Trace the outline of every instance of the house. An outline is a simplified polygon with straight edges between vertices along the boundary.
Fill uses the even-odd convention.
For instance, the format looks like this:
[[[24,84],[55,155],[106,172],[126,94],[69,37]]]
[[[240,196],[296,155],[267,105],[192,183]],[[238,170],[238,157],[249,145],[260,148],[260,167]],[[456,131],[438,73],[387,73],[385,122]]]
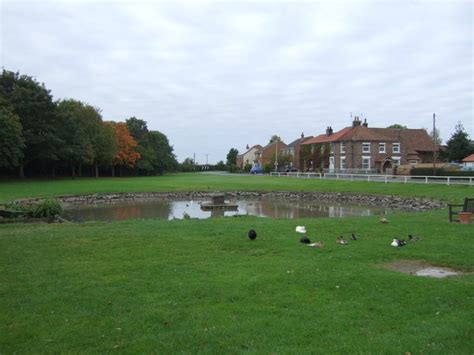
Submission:
[[[463,166],[463,170],[474,170],[474,154],[472,154],[462,160]]]
[[[369,128],[366,120],[362,123],[357,115],[353,121],[351,127],[346,127],[339,131],[333,132],[332,128],[328,126],[326,133],[315,137],[303,143],[311,147],[304,158],[308,170],[322,168],[331,171],[374,172],[392,173],[397,166],[403,164],[417,165],[415,164],[433,162],[433,146],[437,153],[439,146],[434,147],[432,139],[424,129],[375,128]]]
[[[263,148],[258,144],[253,146],[249,148],[248,144],[246,148],[248,150],[242,154],[237,156],[237,160],[236,163],[237,167],[242,169],[248,164],[250,164],[253,168],[257,163],[257,161],[255,153]]]
[[[272,165],[275,163],[275,157],[278,158],[279,152],[287,146],[284,142],[278,140],[270,143],[256,152],[255,154],[257,162],[260,167],[265,168],[266,164]],[[273,166],[271,167],[273,170]]]
[[[280,155],[285,158],[285,169],[294,169],[301,170],[300,158],[301,144],[314,137],[311,136],[305,138],[304,133],[301,133],[301,137],[288,144],[287,146],[280,150]]]

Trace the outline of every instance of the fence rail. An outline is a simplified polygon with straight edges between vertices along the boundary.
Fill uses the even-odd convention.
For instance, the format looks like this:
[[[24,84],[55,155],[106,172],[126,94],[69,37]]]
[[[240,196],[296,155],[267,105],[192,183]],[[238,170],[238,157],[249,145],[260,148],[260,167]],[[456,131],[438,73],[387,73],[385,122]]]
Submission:
[[[463,185],[474,186],[474,177],[450,176],[413,176],[393,175],[371,174],[358,174],[336,173],[315,173],[293,172],[270,172],[271,176],[300,178],[313,179],[336,180],[365,181],[369,181],[389,183],[406,183],[432,184],[455,185]]]

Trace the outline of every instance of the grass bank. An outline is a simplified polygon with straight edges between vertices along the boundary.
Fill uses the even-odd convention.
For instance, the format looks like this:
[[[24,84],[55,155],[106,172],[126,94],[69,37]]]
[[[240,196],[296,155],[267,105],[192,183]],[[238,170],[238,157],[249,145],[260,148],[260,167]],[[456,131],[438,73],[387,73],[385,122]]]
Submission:
[[[472,196],[474,188],[466,186],[454,186],[392,183],[387,184],[375,182],[361,182],[284,178],[265,176],[235,175],[215,175],[196,173],[176,174],[157,177],[149,177],[84,179],[5,181],[0,182],[0,202],[23,198],[60,196],[61,195],[77,195],[107,192],[138,192],[161,191],[198,191],[219,190],[223,191],[242,190],[275,191],[311,191],[348,192],[370,194],[381,194],[433,198],[453,202],[460,203],[465,196]]]
[[[97,352],[122,351],[132,353],[241,353],[414,353],[472,354],[473,349],[474,275],[443,279],[422,278],[386,270],[380,265],[386,262],[407,259],[422,260],[473,272],[474,266],[473,225],[448,224],[444,211],[390,215],[391,224],[381,225],[375,217],[333,219],[278,220],[248,217],[234,217],[209,220],[157,220],[51,225],[0,225],[0,353],[63,352]],[[326,241],[324,249],[316,250],[299,243],[294,228],[298,224],[305,224],[310,239]],[[389,246],[391,238],[409,233],[421,235],[423,240],[398,249]],[[342,247],[334,243],[336,235],[355,231],[361,239]],[[245,237],[249,228],[257,229],[258,239],[252,242]]]

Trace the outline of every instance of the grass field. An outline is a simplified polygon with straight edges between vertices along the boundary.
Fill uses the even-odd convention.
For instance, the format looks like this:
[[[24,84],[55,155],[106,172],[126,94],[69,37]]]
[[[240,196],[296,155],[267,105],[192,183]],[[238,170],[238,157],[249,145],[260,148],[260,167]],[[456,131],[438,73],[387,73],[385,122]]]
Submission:
[[[419,213],[399,213],[388,216],[390,224],[382,224],[374,217],[331,219],[278,220],[252,217],[233,217],[203,220],[136,220],[106,223],[93,222],[78,224],[0,225],[0,353],[74,352],[181,353],[407,353],[472,354],[474,350],[474,259],[474,225],[449,224],[445,210]],[[280,190],[323,190],[427,196],[448,200],[460,200],[472,190],[463,187],[423,186],[393,185],[318,181],[224,176],[191,175],[158,178],[15,182],[0,183],[0,199],[87,193],[103,191],[161,191],[217,189]],[[423,278],[387,270],[382,264],[397,260],[420,260],[465,271],[467,275],[445,279]],[[312,240],[325,240],[324,249],[312,249],[298,242],[299,236],[294,231],[295,225],[305,225]],[[400,248],[390,247],[391,238],[409,234],[421,235],[422,240]],[[346,235],[356,232],[361,239],[342,246],[335,244],[335,237],[342,233]],[[245,235],[251,227],[258,231],[258,239],[250,242]]]
[[[416,184],[361,182],[307,179],[281,178],[266,176],[234,175],[189,174],[181,174],[167,175],[159,177],[105,178],[98,179],[86,178],[82,179],[5,181],[0,181],[0,202],[22,198],[68,195],[77,195],[106,192],[134,192],[167,191],[245,190],[272,191],[278,190],[305,191],[350,192],[356,193],[427,197],[460,203],[464,197],[472,195],[473,188],[468,186],[452,186]]]

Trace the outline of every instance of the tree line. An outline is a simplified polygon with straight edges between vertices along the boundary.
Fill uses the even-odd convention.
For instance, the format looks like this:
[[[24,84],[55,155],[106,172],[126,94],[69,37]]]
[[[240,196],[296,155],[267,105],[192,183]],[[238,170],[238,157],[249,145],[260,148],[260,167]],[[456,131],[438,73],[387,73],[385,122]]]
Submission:
[[[30,176],[55,175],[57,174],[75,176],[92,175],[98,178],[100,173],[115,176],[118,169],[118,174],[139,175],[154,175],[177,169],[178,163],[166,135],[158,131],[149,130],[146,121],[132,116],[124,122],[104,121],[100,109],[75,99],[63,99],[54,101],[50,91],[45,86],[32,77],[3,69],[0,78],[0,173],[11,174],[16,171],[20,178],[24,178],[26,171]]]

